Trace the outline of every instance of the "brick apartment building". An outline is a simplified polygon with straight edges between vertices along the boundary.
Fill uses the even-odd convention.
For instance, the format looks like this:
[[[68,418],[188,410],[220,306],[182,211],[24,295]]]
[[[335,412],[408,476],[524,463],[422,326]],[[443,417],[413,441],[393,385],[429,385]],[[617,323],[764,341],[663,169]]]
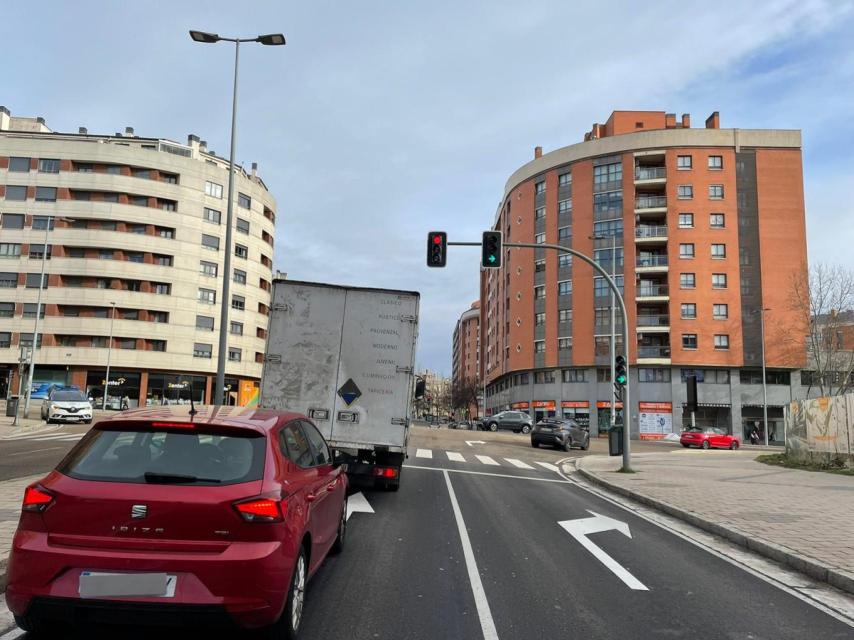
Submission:
[[[453,336],[452,350],[453,354],[453,372],[452,377],[454,388],[459,388],[467,382],[481,385],[480,364],[480,300],[472,303],[469,309],[464,312],[457,321]],[[473,416],[478,415],[478,407],[472,402],[468,413]]]
[[[595,124],[582,142],[543,154],[541,148],[508,179],[492,228],[504,231],[505,241],[562,244],[592,256],[611,273],[612,240],[616,237],[615,273],[627,304],[630,337],[631,425],[633,437],[658,438],[687,424],[685,378],[695,372],[700,380],[698,424],[721,426],[739,435],[762,419],[760,315],[764,307],[770,436],[782,439],[782,406],[802,394],[799,369],[805,365],[805,338],[810,329],[791,305],[791,281],[807,270],[801,141],[798,130],[721,129],[717,111],[699,128],[690,128],[690,117],[651,111],[615,111],[605,124]],[[487,384],[487,413],[514,407],[538,416],[566,415],[590,422],[593,435],[607,428],[610,409],[610,294],[605,281],[583,262],[543,249],[506,249],[502,269],[485,271],[481,278],[482,368]],[[622,326],[618,324],[617,353],[622,353]]]

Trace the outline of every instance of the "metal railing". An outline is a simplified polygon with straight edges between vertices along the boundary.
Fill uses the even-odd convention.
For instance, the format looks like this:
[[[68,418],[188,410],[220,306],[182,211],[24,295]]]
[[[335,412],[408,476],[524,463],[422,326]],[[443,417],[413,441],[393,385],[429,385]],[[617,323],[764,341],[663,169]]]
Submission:
[[[645,297],[664,296],[668,295],[668,285],[641,285],[637,290],[636,297]]]
[[[635,198],[635,209],[657,208],[666,207],[666,196],[640,196]]]
[[[635,180],[642,180],[666,178],[666,167],[643,167],[639,166],[635,168]]]
[[[668,233],[668,229],[667,226],[655,226],[647,225],[645,226],[637,226],[635,229],[635,237],[638,238],[661,237],[667,237]]]
[[[671,346],[639,346],[637,358],[670,358],[671,354]]]
[[[643,314],[637,316],[637,326],[642,327],[656,327],[669,326],[669,314]]]
[[[636,258],[636,267],[645,267],[668,266],[668,255],[656,255],[640,256]]]

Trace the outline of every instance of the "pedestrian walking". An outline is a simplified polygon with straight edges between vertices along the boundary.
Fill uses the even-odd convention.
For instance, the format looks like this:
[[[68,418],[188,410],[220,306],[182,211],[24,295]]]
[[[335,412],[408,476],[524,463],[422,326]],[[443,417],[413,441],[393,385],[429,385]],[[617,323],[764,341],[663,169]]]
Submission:
[[[755,426],[753,426],[751,431],[749,435],[750,442],[755,445],[759,443],[759,435]]]

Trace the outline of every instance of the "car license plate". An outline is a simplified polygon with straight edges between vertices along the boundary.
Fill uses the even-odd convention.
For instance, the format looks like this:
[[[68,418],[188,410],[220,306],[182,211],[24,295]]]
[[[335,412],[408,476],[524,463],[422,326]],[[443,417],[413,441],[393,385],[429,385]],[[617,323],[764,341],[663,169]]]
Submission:
[[[551,433],[554,431],[553,428],[544,427],[540,430],[544,433]]]
[[[79,594],[81,598],[114,597],[174,597],[177,580],[176,576],[163,573],[109,573],[84,571],[80,573],[79,584]]]

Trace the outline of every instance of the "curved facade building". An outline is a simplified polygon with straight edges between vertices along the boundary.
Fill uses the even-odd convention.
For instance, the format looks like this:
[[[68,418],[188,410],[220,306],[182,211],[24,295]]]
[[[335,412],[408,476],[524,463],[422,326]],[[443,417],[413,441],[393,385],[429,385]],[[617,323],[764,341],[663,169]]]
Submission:
[[[698,374],[700,408],[695,417],[698,424],[721,426],[739,435],[762,417],[762,365],[761,310],[765,308],[769,435],[782,439],[782,406],[801,393],[799,369],[804,364],[807,327],[791,303],[791,279],[805,276],[807,267],[800,131],[721,129],[716,111],[701,128],[691,129],[688,115],[642,112],[614,112],[605,125],[595,124],[582,142],[543,155],[537,147],[534,160],[518,169],[508,180],[493,228],[504,231],[505,241],[561,244],[590,255],[609,272],[613,270],[625,297],[629,319],[633,435],[656,439],[687,424],[685,378]],[[610,293],[605,280],[582,262],[547,250],[507,249],[501,270],[486,270],[481,282],[483,363],[489,412],[512,407],[529,411],[538,417],[560,414],[590,422],[592,434],[607,428],[610,415]],[[622,353],[622,325],[617,324],[618,353]]]
[[[453,385],[455,389],[462,390],[466,384],[470,385],[474,382],[479,388],[481,384],[480,369],[480,300],[472,303],[469,309],[462,314],[458,320],[453,335],[452,355],[453,363]],[[468,408],[469,415],[473,416],[478,415],[477,402],[471,401]]]
[[[98,397],[103,394],[108,356],[110,360],[109,401],[114,408],[126,397],[131,407],[183,401],[211,402],[217,361],[222,277],[231,278],[226,381],[233,404],[253,403],[261,373],[270,301],[276,202],[253,168],[252,173],[236,170],[232,273],[223,274],[228,161],[214,154],[194,135],[184,145],[164,139],[136,137],[131,129],[113,136],[51,132],[40,118],[15,118],[0,106],[0,378],[9,393],[17,393],[17,364],[22,348],[32,344],[45,240],[47,246],[40,326],[40,347],[36,350],[34,384],[72,383]]]

